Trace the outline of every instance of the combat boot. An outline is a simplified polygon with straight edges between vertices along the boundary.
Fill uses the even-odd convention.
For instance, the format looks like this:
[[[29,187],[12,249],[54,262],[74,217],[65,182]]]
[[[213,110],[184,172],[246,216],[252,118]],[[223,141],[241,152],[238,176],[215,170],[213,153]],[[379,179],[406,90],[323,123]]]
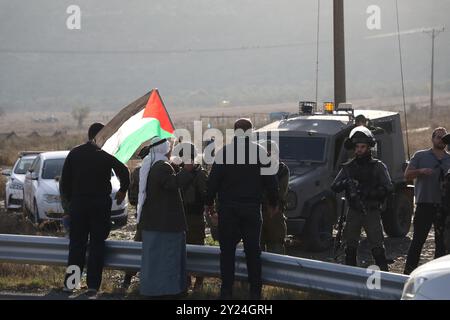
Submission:
[[[385,254],[385,252],[384,248],[373,248],[372,250],[372,254],[374,258],[376,265],[381,269],[379,270],[384,271],[388,272],[389,270]]]

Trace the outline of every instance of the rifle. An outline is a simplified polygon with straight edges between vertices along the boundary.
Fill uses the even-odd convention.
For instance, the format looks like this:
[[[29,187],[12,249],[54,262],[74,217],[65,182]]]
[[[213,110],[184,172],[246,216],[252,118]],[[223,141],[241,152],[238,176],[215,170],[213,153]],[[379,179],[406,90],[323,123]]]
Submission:
[[[347,198],[343,197],[341,198],[342,202],[341,213],[338,222],[337,232],[334,245],[334,259],[336,262],[339,256],[339,251],[342,245],[342,238],[343,228],[346,218],[345,207],[346,203],[346,199]]]
[[[355,182],[350,176],[348,173],[346,166],[343,166],[343,170],[345,174],[347,181],[347,187],[349,198],[349,203],[354,202],[358,205],[364,216],[368,215],[367,214],[367,210],[360,196],[358,188]]]

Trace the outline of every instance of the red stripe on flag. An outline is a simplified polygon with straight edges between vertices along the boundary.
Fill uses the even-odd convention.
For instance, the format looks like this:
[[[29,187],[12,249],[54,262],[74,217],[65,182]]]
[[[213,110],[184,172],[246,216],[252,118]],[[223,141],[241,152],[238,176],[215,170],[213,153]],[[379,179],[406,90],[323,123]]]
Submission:
[[[166,131],[170,133],[174,133],[174,128],[170,118],[164,105],[157,89],[154,89],[147,103],[146,107],[144,111],[143,118],[155,118],[159,120],[161,128]]]

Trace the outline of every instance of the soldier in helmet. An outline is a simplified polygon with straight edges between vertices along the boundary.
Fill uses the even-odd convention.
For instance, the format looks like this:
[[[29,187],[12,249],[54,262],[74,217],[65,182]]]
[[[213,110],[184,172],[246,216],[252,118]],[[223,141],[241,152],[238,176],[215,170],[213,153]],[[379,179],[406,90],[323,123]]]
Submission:
[[[355,123],[354,127],[356,128],[359,126],[363,126],[367,128],[371,131],[373,135],[376,135],[384,133],[384,129],[381,129],[383,128],[373,126],[373,124],[370,120],[363,115],[361,114],[355,117]]]
[[[182,187],[182,195],[187,225],[186,243],[189,244],[200,245],[204,245],[205,235],[205,225],[204,210],[208,175],[206,170],[202,167],[200,163],[196,163],[195,159],[197,158],[198,154],[197,148],[191,143],[187,142],[183,142],[174,147],[174,154],[178,156],[181,160],[181,166],[186,170],[192,174],[193,178],[190,182]],[[203,277],[197,276],[193,288],[194,292],[202,289],[203,283]],[[192,283],[190,274],[188,277],[188,287],[190,287]]]
[[[273,141],[269,140],[267,143],[267,152],[270,159],[278,164],[278,170],[276,175],[278,180],[279,186],[278,194],[279,198],[279,204],[278,206],[279,210],[275,211],[268,210],[268,203],[267,194],[264,195],[264,199],[262,207],[263,221],[261,235],[261,249],[268,252],[280,254],[285,254],[285,241],[287,230],[285,213],[286,207],[287,197],[289,182],[289,177],[290,173],[287,165],[279,161],[279,149],[277,144]]]
[[[381,161],[372,157],[371,148],[375,146],[376,142],[370,130],[360,125],[351,131],[347,144],[345,145],[354,148],[354,158],[343,165],[331,187],[334,192],[339,193],[344,191],[349,204],[349,209],[346,220],[346,225],[344,231],[344,238],[346,243],[345,252],[345,263],[348,265],[356,266],[357,254],[357,250],[359,243],[361,230],[362,226],[366,232],[375,262],[381,270],[388,271],[388,266],[385,255],[383,231],[381,221],[381,212],[385,204],[388,194],[392,191],[393,187],[386,165]]]

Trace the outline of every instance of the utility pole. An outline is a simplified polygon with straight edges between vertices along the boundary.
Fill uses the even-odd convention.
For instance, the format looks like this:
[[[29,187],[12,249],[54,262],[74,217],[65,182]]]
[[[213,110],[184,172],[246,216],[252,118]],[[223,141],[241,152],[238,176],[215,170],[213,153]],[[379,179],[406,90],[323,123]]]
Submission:
[[[317,28],[316,47],[316,68],[315,73],[316,71],[315,88],[315,95],[316,109],[319,105],[318,100],[318,84],[319,64],[319,47],[320,27],[320,0],[318,0],[317,15]]]
[[[345,48],[344,25],[344,0],[333,0],[333,23],[334,45],[334,97],[335,107],[337,108],[341,102],[346,102],[346,88],[345,65]]]
[[[435,27],[407,30],[400,32],[384,34],[368,37],[365,39],[372,39],[390,37],[395,36],[415,34],[419,33],[423,33],[430,34],[432,40],[431,61],[431,65],[430,98],[430,102],[429,119],[432,119],[434,110],[434,66],[435,44],[435,40],[438,35],[445,30],[445,27]],[[400,45],[399,47],[400,51],[401,49]]]
[[[436,28],[431,29],[433,30],[426,30],[423,32],[430,34],[431,34],[432,42],[431,64],[431,77],[430,86],[431,84],[430,93],[430,108],[429,117],[430,121],[433,118],[434,114],[434,62],[435,43],[435,39],[439,34],[440,33],[444,31],[444,27],[442,27],[438,29]]]

